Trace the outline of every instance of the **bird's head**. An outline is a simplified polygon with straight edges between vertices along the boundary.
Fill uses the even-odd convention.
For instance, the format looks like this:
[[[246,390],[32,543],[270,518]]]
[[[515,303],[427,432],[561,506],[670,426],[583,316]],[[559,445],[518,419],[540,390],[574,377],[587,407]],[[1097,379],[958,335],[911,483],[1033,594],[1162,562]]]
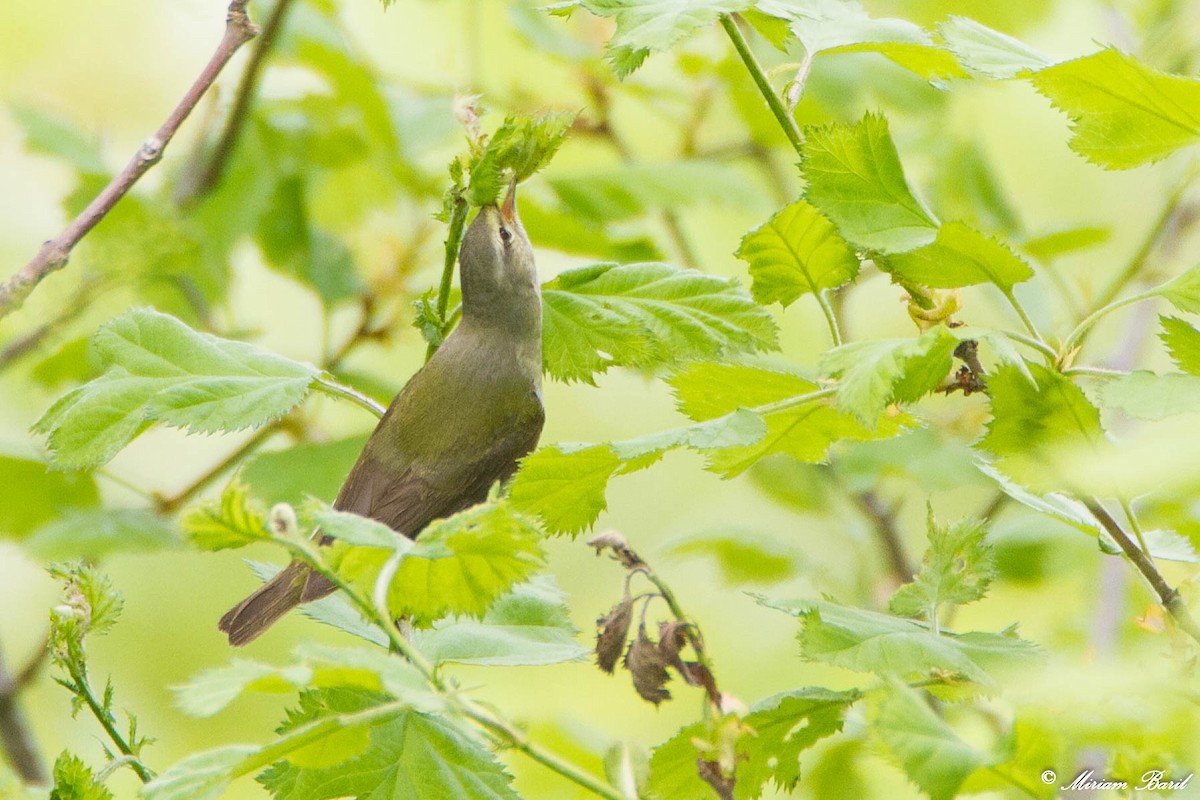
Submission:
[[[522,317],[529,312],[531,303],[535,303],[540,318],[540,296],[533,250],[517,214],[514,181],[501,205],[489,204],[480,209],[464,236],[460,252],[460,262],[464,319],[489,320]],[[516,324],[525,324],[524,319],[513,319]]]

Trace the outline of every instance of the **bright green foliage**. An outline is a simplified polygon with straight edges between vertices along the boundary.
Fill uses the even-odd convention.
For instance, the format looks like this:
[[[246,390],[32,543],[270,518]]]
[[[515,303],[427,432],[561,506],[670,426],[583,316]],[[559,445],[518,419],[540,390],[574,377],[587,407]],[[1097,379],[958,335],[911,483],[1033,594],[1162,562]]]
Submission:
[[[754,4],[748,0],[569,0],[548,5],[550,13],[564,15],[581,7],[595,15],[615,18],[617,27],[608,45],[606,55],[618,77],[625,78],[639,67],[650,53],[669,49],[698,29],[715,22],[721,14],[739,11]]]
[[[952,288],[991,282],[1006,292],[1011,290],[1014,284],[1027,280],[1033,276],[1031,267],[1005,245],[980,233],[960,222],[949,222],[941,226],[933,243],[909,252],[894,254],[878,260],[878,265],[901,281],[937,288]]]
[[[1049,59],[1023,42],[987,27],[972,19],[960,16],[953,16],[938,26],[938,31],[961,65],[971,74],[996,79],[1013,78],[1025,71],[1041,69],[1049,64]]]
[[[984,689],[993,689],[996,685],[991,670],[1009,665],[1027,662],[1039,652],[1032,644],[1007,633],[970,632],[961,634],[937,633],[912,620],[843,605],[827,600],[774,601],[759,599],[764,604],[799,616],[803,622],[799,639],[802,653],[806,658],[858,671],[910,680],[926,680],[934,678],[948,682],[969,681]]]
[[[693,363],[673,374],[667,381],[674,391],[679,411],[691,419],[698,421],[710,420],[729,413],[738,408],[751,408],[809,394],[818,390],[817,384],[793,374],[733,363]]]
[[[688,537],[670,548],[667,552],[680,557],[708,556],[713,560],[720,570],[723,580],[728,586],[740,588],[750,584],[764,584],[777,583],[794,577],[800,569],[801,556],[796,550],[769,537],[757,536],[748,530],[737,530],[726,533],[707,533]]]
[[[327,500],[334,498],[365,445],[366,436],[356,436],[331,442],[311,442],[295,445],[282,450],[263,452],[253,457],[240,473],[241,478],[252,490],[254,495],[269,504],[284,502],[297,506],[309,496]]]
[[[395,617],[410,616],[419,624],[431,622],[450,613],[481,617],[493,601],[508,592],[514,585],[531,577],[545,563],[541,545],[542,531],[504,501],[478,505],[444,520],[435,521],[423,530],[415,545],[403,557],[388,595],[389,608]]]
[[[25,137],[24,146],[32,152],[55,156],[65,161],[81,173],[87,175],[106,175],[106,169],[98,140],[82,131],[70,121],[37,106],[20,103],[12,103],[7,106],[13,121],[21,128]]]
[[[1160,337],[1170,353],[1172,358],[1181,370],[1194,376],[1200,376],[1200,331],[1182,319],[1162,316],[1160,320],[1162,330]]]
[[[873,730],[912,781],[933,800],[949,800],[955,796],[966,777],[979,767],[986,766],[992,759],[959,737],[916,691],[896,681],[891,681],[886,694],[874,705]]]
[[[543,349],[546,372],[558,379],[592,381],[594,375],[614,366],[641,366],[720,357],[776,348],[778,335],[770,314],[759,306],[733,281],[659,263],[626,264],[600,264],[566,271],[544,285]]]
[[[437,622],[431,629],[414,631],[412,642],[434,664],[446,662],[498,666],[543,665],[583,659],[590,652],[575,640],[576,630],[569,619],[565,596],[549,576],[540,576],[518,586],[494,602],[480,621],[462,618]]]
[[[78,557],[98,560],[112,553],[135,552],[148,552],[177,547],[180,542],[178,533],[173,525],[161,516],[143,509],[124,509],[107,508],[68,511],[61,517],[38,528],[25,542],[30,551],[48,560]]]
[[[287,761],[279,762],[259,776],[259,781],[277,798],[292,800],[323,800],[346,797],[368,797],[374,800],[402,800],[406,798],[441,797],[469,800],[516,800],[517,796],[510,786],[511,778],[490,753],[447,721],[435,716],[409,711],[398,712],[371,725],[367,748],[353,758],[334,765],[308,768]]]
[[[377,548],[407,552],[410,548],[412,540],[398,533],[388,526],[373,519],[349,512],[332,509],[322,503],[312,503],[312,520],[323,534],[353,546]]]
[[[737,727],[740,734],[732,744],[733,756],[736,761],[734,795],[737,800],[757,800],[768,787],[769,782],[786,791],[793,789],[800,778],[799,755],[819,741],[841,730],[845,711],[860,697],[856,691],[837,692],[820,689],[800,689],[767,697],[754,705]],[[712,738],[713,734],[703,722],[684,727],[669,740],[656,748],[650,761],[651,775],[650,787],[655,797],[664,800],[675,798],[708,797],[711,792],[697,775],[696,762],[701,756],[712,760],[717,754],[698,750],[696,744]]]
[[[344,689],[384,693],[423,711],[440,710],[445,704],[430,691],[422,677],[411,664],[380,649],[339,648],[308,644],[297,648],[295,663],[280,667],[235,657],[228,665],[203,671],[185,685],[175,689],[177,705],[188,714],[199,717],[213,716],[246,692],[273,693],[289,693],[311,689]]]
[[[588,528],[606,506],[604,494],[608,482],[622,462],[610,447],[602,444],[579,449],[562,446],[543,447],[525,459],[510,488],[510,500],[519,511],[538,516],[550,531],[576,534]]]
[[[53,769],[53,778],[54,784],[49,796],[49,800],[112,800],[112,795],[105,786],[97,781],[92,771],[82,760],[68,752],[64,751],[56,760]]]
[[[547,164],[564,141],[567,132],[575,118],[575,113],[549,112],[538,116],[518,115],[509,116],[471,159],[468,200],[474,207],[496,202],[504,188],[506,174],[518,182],[524,181]]]
[[[751,293],[756,301],[763,304],[779,301],[785,307],[806,293],[818,294],[822,289],[833,289],[853,280],[858,271],[859,263],[853,250],[837,234],[832,224],[818,213],[814,207],[803,201],[798,201],[781,210],[760,227],[753,230],[743,238],[736,255],[747,262],[752,280]]]
[[[1200,314],[1200,264],[1197,264],[1157,289],[1156,293],[1163,297],[1180,310],[1189,313]]]
[[[1061,488],[1062,484],[1054,466],[1056,458],[1074,453],[1103,453],[1108,447],[1100,422],[1099,413],[1077,385],[1061,374],[1038,365],[1028,365],[1033,382],[1014,366],[1004,365],[988,378],[993,416],[986,435],[979,444],[982,448],[997,457],[997,466],[1019,482],[1035,487],[1046,486]]]
[[[662,162],[589,166],[585,168],[556,170],[547,180],[569,214],[567,228],[580,228],[585,232],[603,224],[631,220],[658,208],[677,208],[690,206],[700,202],[732,208],[757,208],[763,203],[761,196],[746,183],[745,174],[728,164],[701,160],[682,159]],[[557,249],[561,244],[560,234],[552,234],[550,242],[534,236],[537,244]],[[521,216],[527,216],[523,203]],[[582,251],[594,255],[593,251]]]
[[[1044,262],[1048,262],[1062,256],[1096,247],[1108,241],[1111,237],[1111,230],[1105,227],[1093,226],[1084,226],[1055,231],[1023,241],[1019,247],[1025,253]]]
[[[97,487],[93,476],[76,472],[48,472],[47,464],[34,460],[0,455],[0,484],[9,497],[20,498],[20,502],[0,503],[0,536],[25,536],[53,519],[66,508],[90,508],[99,502]]]
[[[312,367],[272,354],[248,344],[195,332],[175,318],[149,309],[136,309],[102,326],[92,339],[93,353],[106,370],[102,376],[65,394],[35,423],[34,430],[48,435],[56,467],[75,468],[94,466],[108,461],[150,423],[158,421],[202,433],[237,430],[263,424],[289,411],[304,397],[318,372]]]
[[[864,249],[886,253],[906,252],[934,241],[938,224],[909,187],[884,116],[868,113],[855,125],[836,124],[807,129],[801,168],[808,185],[804,197],[832,221],[843,238]]]
[[[207,501],[191,508],[181,517],[180,524],[185,536],[194,545],[206,550],[216,550],[240,547],[269,538],[266,516],[260,505],[251,497],[247,486],[235,478],[226,486],[218,502]]]
[[[57,610],[52,616],[55,637],[64,636],[81,646],[83,634],[102,634],[116,623],[124,604],[122,596],[113,586],[110,580],[93,566],[81,563],[51,566],[50,571],[51,575],[65,584],[66,606]]]
[[[1148,371],[1138,370],[1105,383],[1096,390],[1098,400],[1105,408],[1118,410],[1135,419],[1158,420],[1179,414],[1190,413],[1200,410],[1200,377],[1188,374],[1175,373],[1158,375]]]
[[[821,370],[831,377],[839,378],[836,399],[837,406],[868,426],[874,425],[889,403],[912,402],[935,390],[945,382],[950,372],[953,353],[960,341],[943,326],[937,326],[913,339],[874,339],[851,343],[827,352],[821,362]]]
[[[1042,69],[1029,78],[1037,90],[1071,118],[1072,127],[1071,149],[1093,162],[1109,169],[1126,169],[1161,160],[1176,150],[1200,142],[1200,79],[1171,75],[1150,68],[1128,54],[1109,48],[1095,54]]]
[[[225,789],[232,780],[245,773],[240,769],[244,763],[256,757],[261,748],[253,745],[234,745],[197,753],[182,760],[158,776],[143,788],[141,796],[144,800],[217,800],[225,794]]]
[[[888,605],[892,613],[908,617],[924,616],[932,624],[936,624],[938,609],[943,604],[963,605],[982,598],[996,573],[993,553],[985,541],[987,527],[983,521],[963,520],[947,527],[939,526],[930,514],[929,521],[929,544],[919,572],[912,581],[899,588]]]

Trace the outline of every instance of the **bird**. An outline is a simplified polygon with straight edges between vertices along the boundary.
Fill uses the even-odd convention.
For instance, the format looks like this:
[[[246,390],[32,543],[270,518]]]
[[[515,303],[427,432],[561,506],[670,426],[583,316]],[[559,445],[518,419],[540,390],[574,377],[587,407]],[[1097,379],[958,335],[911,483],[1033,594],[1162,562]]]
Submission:
[[[502,204],[482,205],[464,235],[459,253],[462,318],[433,355],[405,384],[376,426],[336,497],[332,507],[374,519],[413,539],[430,523],[485,501],[492,486],[513,476],[520,460],[536,448],[545,419],[542,397],[542,306],[533,249],[516,211],[516,180],[512,180]],[[296,606],[330,595],[336,586],[305,564],[295,560],[223,616],[218,625],[233,647],[248,644]]]

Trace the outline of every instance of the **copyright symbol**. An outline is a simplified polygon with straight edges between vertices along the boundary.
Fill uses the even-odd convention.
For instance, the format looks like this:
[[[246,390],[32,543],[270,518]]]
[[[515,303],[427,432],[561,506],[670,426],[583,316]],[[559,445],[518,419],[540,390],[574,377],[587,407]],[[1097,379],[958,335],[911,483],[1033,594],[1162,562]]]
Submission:
[[[1043,783],[1048,785],[1054,783],[1057,777],[1056,773],[1052,770],[1047,769],[1041,775],[1041,779]]]

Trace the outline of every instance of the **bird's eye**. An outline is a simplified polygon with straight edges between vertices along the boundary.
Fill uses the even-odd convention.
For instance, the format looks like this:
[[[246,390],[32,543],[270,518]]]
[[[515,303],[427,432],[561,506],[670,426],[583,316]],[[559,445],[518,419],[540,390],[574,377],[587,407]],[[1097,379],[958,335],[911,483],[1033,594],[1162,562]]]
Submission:
[[[502,240],[507,244],[512,238],[512,233],[508,228],[501,226],[499,229],[499,234]]]

